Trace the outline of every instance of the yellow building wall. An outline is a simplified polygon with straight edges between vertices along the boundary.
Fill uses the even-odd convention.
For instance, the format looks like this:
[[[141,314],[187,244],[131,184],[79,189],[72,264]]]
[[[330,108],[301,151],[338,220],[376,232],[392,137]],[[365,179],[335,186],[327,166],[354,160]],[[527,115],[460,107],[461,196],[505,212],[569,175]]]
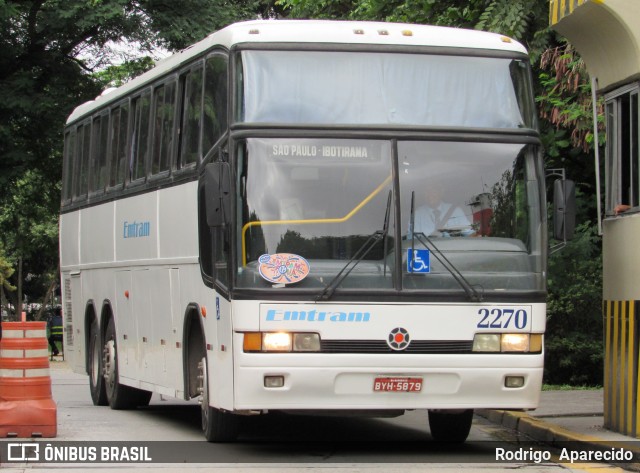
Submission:
[[[632,80],[640,79],[640,0],[550,0],[550,23],[553,28],[570,41],[584,60],[590,76],[598,79],[598,90],[605,91]]]

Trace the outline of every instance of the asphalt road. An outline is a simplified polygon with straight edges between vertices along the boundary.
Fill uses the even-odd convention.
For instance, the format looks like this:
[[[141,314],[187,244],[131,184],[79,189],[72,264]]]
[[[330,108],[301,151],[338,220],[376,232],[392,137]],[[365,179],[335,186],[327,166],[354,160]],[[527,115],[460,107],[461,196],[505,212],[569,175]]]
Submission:
[[[98,459],[102,450],[114,447],[126,450],[125,457],[142,452],[153,462],[126,463],[22,462],[2,463],[0,468],[8,473],[47,471],[83,471],[96,468],[102,473],[129,471],[248,471],[258,473],[308,471],[328,468],[345,472],[446,471],[485,472],[521,470],[538,472],[584,471],[586,465],[568,465],[558,461],[555,452],[549,451],[550,459],[541,461],[495,461],[497,449],[523,453],[543,450],[546,456],[547,449],[518,438],[516,433],[476,416],[468,441],[462,445],[444,445],[433,442],[430,436],[426,411],[414,411],[393,419],[376,419],[275,414],[244,418],[239,442],[227,444],[213,444],[205,442],[200,431],[200,413],[198,403],[163,398],[155,395],[147,408],[128,411],[115,411],[108,408],[92,406],[87,377],[73,373],[62,363],[54,362],[52,366],[53,395],[58,407],[58,436],[54,439],[37,439],[41,454],[48,448],[63,446],[57,451],[67,455],[69,449],[82,453],[93,452]],[[26,440],[4,439],[14,444]],[[599,472],[612,470],[600,465]]]

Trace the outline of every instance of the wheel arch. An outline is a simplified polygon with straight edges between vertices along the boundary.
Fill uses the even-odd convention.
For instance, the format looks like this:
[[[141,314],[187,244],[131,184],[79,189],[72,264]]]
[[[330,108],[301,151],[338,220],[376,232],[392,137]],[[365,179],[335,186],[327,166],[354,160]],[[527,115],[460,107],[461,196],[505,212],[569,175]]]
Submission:
[[[94,300],[90,299],[87,303],[85,310],[84,324],[85,344],[85,369],[88,375],[90,372],[90,360],[89,347],[91,332],[91,327],[94,321],[98,324],[100,336],[100,344],[104,343],[104,332],[103,328],[111,317],[113,317],[113,311],[111,306],[111,302],[107,299],[103,301],[99,318],[98,316]]]
[[[195,303],[190,303],[185,310],[185,315],[183,325],[183,366],[184,388],[184,399],[189,400],[199,395],[198,389],[198,363],[206,354],[206,342],[204,326],[202,320],[200,306]]]
[[[90,374],[90,358],[89,351],[91,331],[91,327],[94,321],[98,324],[98,319],[96,313],[95,304],[93,299],[89,299],[86,304],[85,308],[84,319],[84,330],[85,364],[85,370],[87,374]]]

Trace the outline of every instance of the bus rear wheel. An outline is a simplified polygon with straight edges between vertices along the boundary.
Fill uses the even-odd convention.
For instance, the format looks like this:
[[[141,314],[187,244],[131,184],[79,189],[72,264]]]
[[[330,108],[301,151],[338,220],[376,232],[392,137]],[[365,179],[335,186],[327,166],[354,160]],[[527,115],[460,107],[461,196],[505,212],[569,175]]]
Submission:
[[[108,401],[105,388],[105,381],[103,374],[100,334],[99,328],[97,323],[94,319],[90,328],[89,349],[88,353],[89,357],[88,364],[89,372],[90,390],[93,404],[97,406],[104,406],[108,405]]]
[[[115,327],[113,319],[109,319],[105,335],[105,340],[103,348],[102,364],[106,396],[109,406],[113,409],[129,409],[138,406],[146,406],[150,401],[152,392],[142,390],[124,385],[119,383],[118,362],[118,357]]]
[[[463,443],[467,438],[471,428],[473,416],[473,409],[461,411],[438,411],[430,410],[428,414],[430,430],[433,439],[440,442]]]
[[[198,364],[198,390],[200,394],[201,417],[202,429],[206,439],[209,442],[231,442],[237,439],[239,428],[239,421],[238,416],[231,413],[220,410],[209,405],[209,388],[207,364],[206,355]]]

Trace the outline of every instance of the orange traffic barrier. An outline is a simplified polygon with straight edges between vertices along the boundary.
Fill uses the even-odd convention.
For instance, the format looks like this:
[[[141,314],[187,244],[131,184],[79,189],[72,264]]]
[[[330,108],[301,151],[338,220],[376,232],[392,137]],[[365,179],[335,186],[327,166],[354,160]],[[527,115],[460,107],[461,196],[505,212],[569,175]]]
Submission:
[[[2,324],[3,337],[0,341],[0,437],[55,437],[57,433],[57,407],[52,398],[49,368],[48,345],[45,322],[6,322]]]

